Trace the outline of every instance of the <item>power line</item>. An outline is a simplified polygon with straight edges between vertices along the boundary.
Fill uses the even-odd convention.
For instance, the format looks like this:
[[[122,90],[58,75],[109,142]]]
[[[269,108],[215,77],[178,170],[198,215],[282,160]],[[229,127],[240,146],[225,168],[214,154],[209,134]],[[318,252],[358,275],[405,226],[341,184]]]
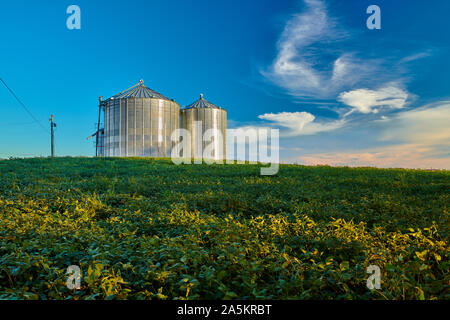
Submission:
[[[48,131],[42,124],[31,112],[25,105],[18,97],[13,91],[5,82],[1,77],[0,80],[10,92],[19,103],[24,109],[31,117],[34,121],[36,123],[47,133],[49,133]]]

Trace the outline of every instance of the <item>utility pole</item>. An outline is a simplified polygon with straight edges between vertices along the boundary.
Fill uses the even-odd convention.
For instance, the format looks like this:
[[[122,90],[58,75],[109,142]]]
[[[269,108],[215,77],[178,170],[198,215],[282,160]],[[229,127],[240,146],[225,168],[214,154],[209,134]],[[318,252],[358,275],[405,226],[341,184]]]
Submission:
[[[98,157],[99,156],[98,151],[99,146],[100,132],[100,128],[101,112],[103,103],[102,96],[100,96],[99,99],[99,107],[98,120],[97,127],[96,144],[96,157]]]
[[[51,115],[50,121],[51,133],[51,157],[54,157],[54,128],[56,127],[56,123],[54,123],[53,118],[54,120],[54,115]]]

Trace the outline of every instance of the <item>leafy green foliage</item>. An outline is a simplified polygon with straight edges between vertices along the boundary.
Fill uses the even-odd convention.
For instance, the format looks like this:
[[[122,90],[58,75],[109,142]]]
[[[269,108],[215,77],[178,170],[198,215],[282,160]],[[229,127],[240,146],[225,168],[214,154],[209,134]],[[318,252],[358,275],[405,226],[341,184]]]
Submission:
[[[445,171],[359,169],[282,165],[278,176],[260,176],[258,165],[173,165],[169,159],[139,159],[43,158],[0,161],[0,299],[336,299],[450,299],[449,233],[450,173]],[[373,264],[381,268],[381,290],[368,291],[366,267]],[[71,265],[79,265],[82,271],[81,289],[68,290],[66,268]]]

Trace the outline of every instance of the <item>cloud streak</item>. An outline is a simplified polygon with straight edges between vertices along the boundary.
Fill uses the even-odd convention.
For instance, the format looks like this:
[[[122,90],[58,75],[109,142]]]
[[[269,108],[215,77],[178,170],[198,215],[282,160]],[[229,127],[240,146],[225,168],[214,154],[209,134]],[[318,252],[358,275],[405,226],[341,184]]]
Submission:
[[[281,137],[292,137],[296,136],[317,134],[317,133],[335,130],[342,127],[345,123],[344,119],[329,121],[316,121],[315,116],[307,112],[283,112],[279,113],[268,113],[258,116],[259,119],[271,122],[271,126],[276,126],[281,128]]]
[[[445,101],[412,110],[400,112],[388,119],[376,121],[373,133],[384,146],[334,152],[321,152],[297,157],[302,163],[311,165],[324,164],[339,166],[365,166],[388,167],[417,168],[427,168],[450,169],[450,113],[450,102]]]
[[[379,122],[385,128],[380,134],[380,141],[397,141],[407,143],[412,143],[431,146],[435,145],[440,147],[436,151],[450,153],[450,101],[445,101],[398,113],[388,120]]]
[[[411,168],[434,169],[450,169],[450,158],[429,157],[425,155],[432,152],[432,148],[421,145],[411,144],[405,145],[393,146],[366,150],[362,150],[358,152],[348,152],[324,153],[302,156],[298,158],[302,164],[309,165],[324,165],[339,166],[362,167],[397,168]]]
[[[360,89],[344,92],[339,95],[337,100],[353,108],[345,115],[355,112],[366,114],[373,113],[377,113],[382,109],[400,109],[405,108],[408,97],[408,92],[394,85],[390,85],[376,90]]]
[[[307,97],[326,98],[333,97],[344,88],[355,85],[362,79],[373,73],[376,68],[376,62],[370,62],[359,60],[350,51],[338,54],[326,48],[329,44],[346,39],[349,35],[336,27],[335,19],[329,16],[324,2],[320,0],[304,0],[307,8],[303,13],[293,15],[287,22],[278,42],[278,53],[273,63],[267,71],[263,71],[263,75],[276,84],[285,89],[292,95],[298,97]],[[318,54],[328,54],[336,57],[330,63],[322,61],[319,62],[316,58]]]

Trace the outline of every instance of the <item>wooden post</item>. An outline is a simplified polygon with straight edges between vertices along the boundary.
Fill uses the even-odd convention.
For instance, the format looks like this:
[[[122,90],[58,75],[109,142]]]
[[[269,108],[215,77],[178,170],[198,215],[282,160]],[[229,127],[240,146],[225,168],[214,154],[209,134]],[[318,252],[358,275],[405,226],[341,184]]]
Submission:
[[[56,125],[53,120],[54,118],[54,117],[52,114],[50,119],[51,133],[51,157],[54,157],[54,127],[56,127]]]

